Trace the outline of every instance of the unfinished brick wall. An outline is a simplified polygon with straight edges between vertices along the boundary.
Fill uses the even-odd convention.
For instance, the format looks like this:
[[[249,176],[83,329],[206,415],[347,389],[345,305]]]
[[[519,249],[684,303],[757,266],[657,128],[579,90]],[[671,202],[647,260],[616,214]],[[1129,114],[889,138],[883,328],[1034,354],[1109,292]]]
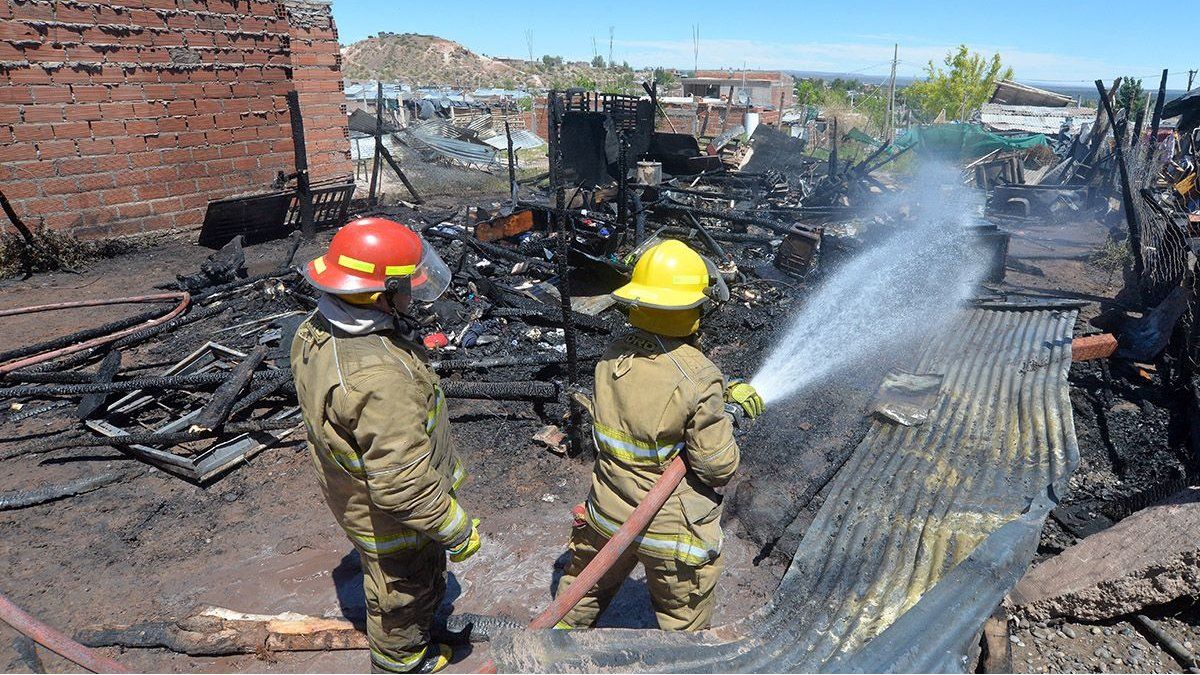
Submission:
[[[200,226],[208,200],[266,188],[279,171],[294,171],[286,92],[299,90],[313,180],[351,174],[336,31],[327,3],[316,0],[122,0],[118,3],[56,0],[0,0],[0,186],[27,223],[94,237]]]

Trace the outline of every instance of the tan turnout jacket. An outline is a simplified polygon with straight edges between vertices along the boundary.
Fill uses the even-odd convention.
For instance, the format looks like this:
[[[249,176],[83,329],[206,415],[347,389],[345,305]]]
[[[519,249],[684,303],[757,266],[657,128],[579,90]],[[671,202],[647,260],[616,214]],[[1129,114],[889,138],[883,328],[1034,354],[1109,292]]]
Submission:
[[[439,379],[424,360],[423,348],[389,331],[349,336],[317,312],[299,327],[291,349],[291,362],[299,400],[306,424],[310,453],[329,507],[345,532],[362,553],[379,557],[426,546],[432,542],[447,548],[461,543],[470,533],[470,519],[455,499],[454,491],[465,478],[465,469],[455,453]]]
[[[685,341],[634,329],[616,340],[607,350],[595,368],[594,420],[593,433],[598,452],[586,513],[587,523],[599,533],[610,537],[630,515],[676,455],[685,454],[690,470],[638,541],[639,550],[648,555],[698,566],[718,557],[722,544],[721,497],[713,488],[727,484],[739,465],[739,450],[732,434],[732,421],[724,411],[722,374],[708,358]]]

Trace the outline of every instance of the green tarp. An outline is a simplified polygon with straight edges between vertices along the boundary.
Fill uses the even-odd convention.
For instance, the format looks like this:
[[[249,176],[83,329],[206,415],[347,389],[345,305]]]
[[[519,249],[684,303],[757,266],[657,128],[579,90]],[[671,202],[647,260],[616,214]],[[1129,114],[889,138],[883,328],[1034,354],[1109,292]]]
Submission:
[[[1007,150],[1025,149],[1040,145],[1049,145],[1045,135],[1038,134],[1001,135],[986,130],[981,125],[965,123],[949,123],[945,124],[922,125],[910,128],[896,137],[895,146],[899,149],[905,149],[915,145],[918,152],[953,157],[979,157],[998,149]]]

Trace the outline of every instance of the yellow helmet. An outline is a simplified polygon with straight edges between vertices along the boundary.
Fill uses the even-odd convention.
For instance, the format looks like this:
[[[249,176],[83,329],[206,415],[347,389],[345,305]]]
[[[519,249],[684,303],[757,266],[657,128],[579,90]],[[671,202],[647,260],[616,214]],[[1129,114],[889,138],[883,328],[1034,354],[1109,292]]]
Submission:
[[[685,244],[676,240],[666,240],[645,251],[635,264],[631,282],[615,290],[612,295],[619,301],[630,306],[669,310],[680,310],[698,308],[709,299],[705,292],[709,285],[709,270],[703,258]]]
[[[701,312],[700,307],[709,299],[705,292],[709,285],[710,271],[704,259],[685,244],[676,240],[666,240],[646,250],[635,264],[631,282],[613,292],[614,298],[629,307],[628,318],[631,324],[653,333],[675,337],[686,337],[698,330]]]

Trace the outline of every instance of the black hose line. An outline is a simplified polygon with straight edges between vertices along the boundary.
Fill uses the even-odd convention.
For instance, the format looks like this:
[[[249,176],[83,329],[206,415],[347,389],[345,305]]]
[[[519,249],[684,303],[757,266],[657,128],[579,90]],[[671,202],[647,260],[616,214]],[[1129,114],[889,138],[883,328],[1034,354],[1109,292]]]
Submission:
[[[469,382],[453,380],[442,380],[441,387],[446,397],[453,398],[499,399],[518,400],[553,400],[558,398],[558,387],[552,382]]]
[[[432,366],[435,370],[442,371],[468,370],[486,368],[562,364],[566,363],[565,354],[555,352],[522,357],[500,357],[469,359],[470,358],[448,359],[432,362]],[[585,360],[591,360],[597,357],[596,353],[582,354],[578,358]]]
[[[39,386],[32,385],[0,388],[0,398],[63,396],[70,396],[94,393],[103,393],[126,392],[141,389],[187,389],[200,388],[223,383],[231,377],[229,371],[183,375],[143,378],[105,383],[86,383]],[[261,381],[291,377],[290,370],[278,369],[255,373],[252,380]]]
[[[497,317],[532,318],[543,318],[558,324],[562,324],[562,314],[560,308],[549,305],[512,293],[505,292],[502,301],[510,307],[497,307],[490,310],[490,315]],[[598,317],[572,311],[571,316],[574,323],[578,327],[582,327],[603,332],[610,332],[611,328],[606,321]]]

